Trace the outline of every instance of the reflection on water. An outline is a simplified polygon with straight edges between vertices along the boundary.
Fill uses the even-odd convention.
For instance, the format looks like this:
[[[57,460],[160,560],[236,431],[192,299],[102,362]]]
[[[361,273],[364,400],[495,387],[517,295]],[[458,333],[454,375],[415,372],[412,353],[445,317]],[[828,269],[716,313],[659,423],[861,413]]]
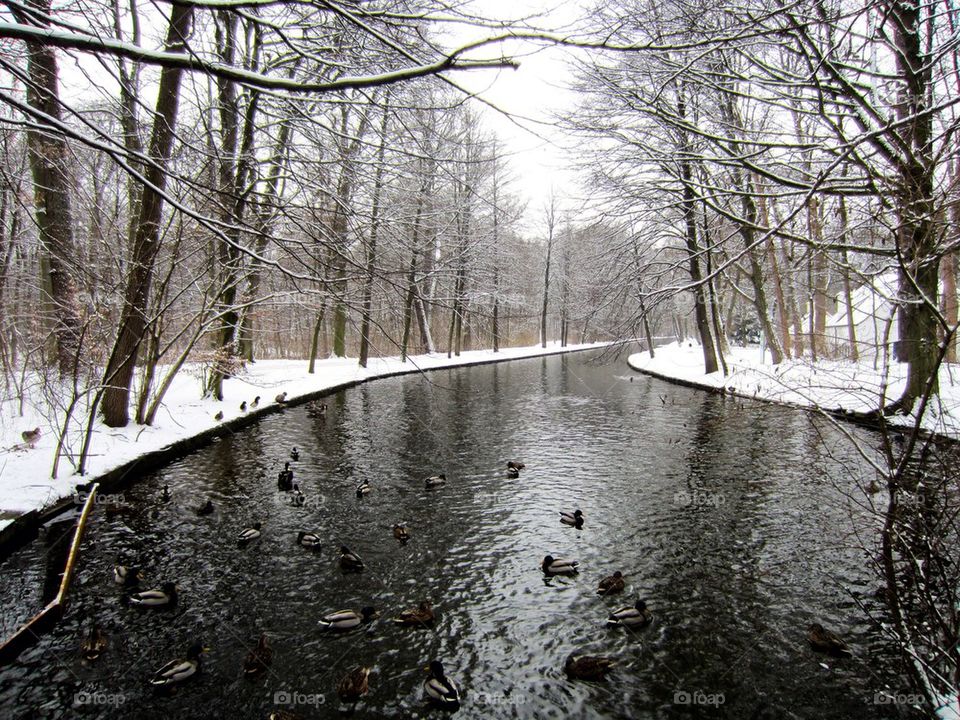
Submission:
[[[864,623],[858,601],[872,606],[874,585],[851,530],[851,519],[866,522],[845,496],[860,475],[860,459],[826,422],[786,408],[740,402],[625,374],[620,366],[599,365],[578,354],[380,380],[328,398],[325,418],[294,407],[155,473],[124,493],[144,511],[132,516],[96,514],[88,531],[68,613],[56,630],[0,674],[0,716],[180,718],[217,717],[262,718],[290,699],[303,717],[333,717],[336,681],[355,664],[372,665],[371,692],[357,707],[355,717],[413,717],[445,714],[425,707],[421,688],[426,662],[438,657],[466,692],[458,718],[906,717],[904,709],[872,702],[881,686],[905,693],[907,684],[891,673],[875,629]],[[37,541],[1,565],[2,630],[9,632],[39,603],[48,546]],[[177,580],[182,600],[174,611],[149,613],[126,607],[110,575],[118,551],[136,555],[152,585]],[[200,678],[171,697],[154,696],[147,682],[152,672],[199,637],[212,648]],[[563,660],[574,649],[613,656],[619,664],[606,683],[571,682],[563,675]],[[813,654],[806,645],[805,627],[815,620],[844,633],[857,655],[840,663]],[[315,621],[327,611],[370,604],[382,613],[371,625],[342,635],[326,634]],[[609,610],[645,597],[656,618],[650,627],[634,632],[603,627]],[[241,661],[263,631],[275,649],[272,670],[257,681],[242,678]],[[106,627],[111,645],[96,665],[79,662],[80,635],[92,617]],[[276,490],[276,475],[294,445],[301,449],[294,476],[308,499],[301,509]],[[425,599],[433,601],[438,617],[433,629],[410,629],[390,623],[390,616]],[[574,578],[545,578],[538,567],[545,554],[579,559],[582,573]],[[597,597],[596,582],[617,569],[628,579],[624,596]],[[345,576],[336,562],[341,543],[364,557],[366,571]],[[262,540],[238,550],[235,534],[256,520],[264,522]],[[325,542],[318,554],[295,545],[298,530],[317,532]],[[579,508],[587,520],[582,531],[561,525],[557,511]],[[413,538],[403,546],[393,538],[392,525],[405,521]],[[518,481],[505,478],[508,458],[527,463]],[[424,477],[445,471],[447,487],[427,491]],[[361,500],[353,490],[365,478],[375,489]],[[195,511],[209,497],[217,510],[201,518]],[[158,489],[169,483],[174,497],[164,504]],[[866,444],[875,438],[853,429]]]

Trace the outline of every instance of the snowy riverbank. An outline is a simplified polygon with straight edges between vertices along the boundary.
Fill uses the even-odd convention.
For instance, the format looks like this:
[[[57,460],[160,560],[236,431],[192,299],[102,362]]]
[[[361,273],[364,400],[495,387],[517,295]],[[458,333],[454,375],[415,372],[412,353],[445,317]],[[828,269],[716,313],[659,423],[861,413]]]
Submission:
[[[347,384],[409,372],[516,359],[601,347],[607,343],[560,347],[558,343],[551,343],[546,347],[503,348],[497,353],[488,350],[465,352],[458,357],[447,358],[446,354],[413,356],[404,364],[397,357],[372,359],[366,369],[359,367],[356,358],[328,359],[317,362],[314,374],[307,374],[307,362],[303,360],[263,360],[250,365],[241,373],[224,383],[224,398],[222,402],[202,397],[200,379],[186,367],[177,375],[152,426],[131,424],[124,428],[110,428],[100,423],[95,426],[86,476],[80,478],[66,457],[61,457],[58,478],[50,478],[57,441],[56,425],[61,421],[53,403],[45,402],[36,394],[26,403],[21,416],[16,400],[8,400],[0,409],[0,530],[25,512],[45,507],[72,494],[77,483],[91,480],[148,453],[164,449],[173,443],[202,433],[251,411],[241,411],[240,404],[260,396],[259,412],[276,405],[276,396],[285,392],[288,401]],[[68,450],[75,453],[80,449],[83,412],[78,412],[69,435]],[[33,448],[25,447],[20,433],[37,427],[41,429],[40,439]],[[223,412],[223,420],[214,419],[219,410]]]
[[[868,411],[878,408],[883,388],[884,375],[882,365],[875,366],[870,362],[829,361],[787,360],[776,366],[771,365],[769,354],[764,355],[759,347],[731,347],[726,359],[729,373],[725,378],[721,372],[705,375],[702,349],[695,343],[683,342],[656,348],[652,360],[646,351],[628,357],[628,364],[636,370],[650,373],[711,389],[723,388],[738,395],[804,407],[817,407],[827,410],[852,411]],[[923,427],[927,430],[960,439],[960,366],[944,364],[940,376],[941,399],[929,406],[923,420]],[[885,395],[888,401],[898,398],[904,386],[906,366],[892,361],[887,372]],[[890,424],[913,425],[914,419],[908,416],[895,416],[889,419]]]

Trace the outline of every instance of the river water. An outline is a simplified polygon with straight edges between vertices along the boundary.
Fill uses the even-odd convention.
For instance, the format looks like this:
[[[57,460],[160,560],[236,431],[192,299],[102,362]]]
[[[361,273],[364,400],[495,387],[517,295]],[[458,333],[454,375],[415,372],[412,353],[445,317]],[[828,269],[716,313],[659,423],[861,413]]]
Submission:
[[[873,477],[847,437],[824,419],[788,408],[725,398],[631,374],[622,361],[602,364],[593,352],[433,372],[372,382],[326,398],[325,416],[304,407],[289,408],[141,479],[122,493],[138,512],[114,515],[99,507],[87,531],[68,613],[55,630],[0,673],[0,716],[39,718],[262,718],[281,708],[309,717],[336,717],[341,710],[334,688],[338,679],[357,663],[373,667],[370,693],[354,710],[354,717],[443,717],[423,702],[424,665],[438,658],[464,691],[458,718],[909,718],[909,710],[876,693],[910,693],[863,611],[880,612],[868,563],[876,525],[857,486]],[[1,628],[6,635],[41,605],[40,589],[53,586],[62,543],[52,529],[0,565]],[[173,611],[144,611],[128,607],[110,573],[120,551],[136,557],[146,573],[145,587],[176,580],[181,599]],[[200,637],[210,649],[200,675],[172,695],[156,695],[148,683],[153,672]],[[567,680],[564,658],[574,650],[614,657],[618,666],[605,683]],[[336,636],[316,624],[325,611],[374,605],[381,617],[362,629]],[[845,636],[855,656],[837,661],[814,653],[806,643],[806,626],[817,621]],[[608,612],[644,597],[655,620],[642,630],[606,629]],[[270,672],[255,681],[242,677],[242,660],[263,631],[275,650]],[[424,599],[432,600],[438,619],[430,630],[397,626],[390,617]],[[92,619],[106,627],[110,647],[94,664],[80,660],[79,642]],[[299,508],[277,490],[276,475],[295,445],[301,457],[291,463],[307,501]],[[579,559],[581,572],[573,578],[545,578],[539,564],[546,554]],[[617,569],[627,578],[626,593],[608,598],[595,595],[597,582]],[[341,543],[363,556],[364,572],[344,575],[336,561]],[[255,521],[264,523],[261,541],[238,549],[236,533]],[[298,530],[316,531],[324,541],[318,554],[295,545]],[[560,524],[558,511],[580,508],[587,522],[580,530]],[[844,427],[870,453],[879,440],[870,431]],[[443,471],[449,480],[443,489],[425,490],[423,478]],[[392,536],[392,525],[405,521],[413,538],[403,546]],[[504,464],[511,458],[527,464],[519,479],[507,479]],[[209,497],[217,511],[202,518],[194,511]],[[365,478],[374,490],[359,500],[353,489]]]

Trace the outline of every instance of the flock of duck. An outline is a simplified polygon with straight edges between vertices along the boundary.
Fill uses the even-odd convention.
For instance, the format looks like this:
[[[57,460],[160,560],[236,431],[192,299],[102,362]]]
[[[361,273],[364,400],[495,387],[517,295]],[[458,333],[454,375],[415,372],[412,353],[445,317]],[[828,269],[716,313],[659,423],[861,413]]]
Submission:
[[[126,598],[129,605],[147,610],[170,608],[178,603],[178,588],[174,582],[166,582],[147,590],[137,589],[145,574],[122,553],[113,569],[113,581],[128,591]],[[157,669],[149,682],[158,689],[171,690],[200,673],[203,654],[209,650],[196,641],[187,650],[183,657],[174,659]],[[461,695],[457,683],[446,675],[441,661],[433,660],[426,669],[429,674],[423,684],[424,697],[433,705],[449,711],[459,708]],[[569,679],[603,681],[615,666],[614,658],[575,652],[566,657],[563,668]],[[375,607],[367,606],[358,610],[346,609],[325,614],[317,621],[321,627],[332,632],[351,631],[379,617]],[[634,603],[609,612],[607,626],[638,630],[651,624],[653,615],[642,598]],[[337,684],[338,697],[345,703],[357,703],[368,691],[371,668],[358,666],[350,670]],[[815,623],[808,627],[808,642],[814,650],[838,657],[851,655],[848,646],[834,633]],[[261,635],[256,647],[247,654],[242,665],[244,676],[255,677],[266,672],[272,661],[273,652],[266,635]],[[429,627],[436,618],[431,602],[426,600],[398,614],[393,620],[399,625]],[[545,555],[540,567],[545,576],[571,576],[580,573],[578,560]],[[108,647],[107,635],[95,624],[84,638],[81,649],[86,660],[95,661]],[[277,477],[278,489],[289,494],[293,506],[302,506],[305,498],[294,478],[289,460]],[[619,570],[599,581],[596,594],[607,596],[624,592],[626,579]],[[346,546],[340,546],[339,565],[346,572],[360,572],[366,567],[362,558]],[[262,522],[256,522],[241,530],[236,537],[237,546],[241,548],[260,540],[263,530]],[[296,535],[296,545],[311,551],[320,551],[321,539],[317,533],[301,530]],[[560,523],[582,530],[585,517],[580,509],[560,512]],[[392,529],[395,538],[404,545],[412,536],[404,523],[396,523]],[[425,478],[426,489],[440,489],[448,482],[445,474]],[[526,466],[521,462],[508,461],[507,476],[515,479]],[[216,510],[210,499],[196,510],[198,516],[212,515]],[[356,488],[357,497],[362,497],[374,490],[368,481],[362,481]],[[284,711],[275,711],[270,717],[275,720],[293,719],[298,716]],[[299,451],[295,446],[289,455],[292,461],[299,461]],[[162,488],[161,500],[171,499],[169,487]]]

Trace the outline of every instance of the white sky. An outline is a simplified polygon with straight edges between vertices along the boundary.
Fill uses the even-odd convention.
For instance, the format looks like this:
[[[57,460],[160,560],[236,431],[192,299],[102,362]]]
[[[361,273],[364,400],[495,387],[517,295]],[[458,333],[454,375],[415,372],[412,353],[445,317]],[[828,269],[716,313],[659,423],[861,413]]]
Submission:
[[[561,207],[575,205],[574,197],[579,193],[574,173],[569,172],[563,149],[564,137],[550,126],[552,115],[557,110],[571,107],[575,101],[574,95],[565,89],[569,72],[564,57],[566,50],[527,41],[515,41],[498,48],[479,51],[475,56],[489,57],[504,52],[519,61],[520,69],[463,72],[452,76],[458,84],[476,93],[498,108],[514,116],[514,121],[491,108],[478,103],[486,125],[500,137],[510,154],[510,162],[516,181],[516,190],[528,201],[527,224],[533,227],[539,226],[552,186]],[[580,18],[580,3],[558,0],[481,0],[475,4],[475,11],[495,20],[511,20],[530,16],[530,24],[546,29],[554,29],[561,36]],[[482,28],[459,28],[453,36],[462,43],[490,35],[490,31]]]

